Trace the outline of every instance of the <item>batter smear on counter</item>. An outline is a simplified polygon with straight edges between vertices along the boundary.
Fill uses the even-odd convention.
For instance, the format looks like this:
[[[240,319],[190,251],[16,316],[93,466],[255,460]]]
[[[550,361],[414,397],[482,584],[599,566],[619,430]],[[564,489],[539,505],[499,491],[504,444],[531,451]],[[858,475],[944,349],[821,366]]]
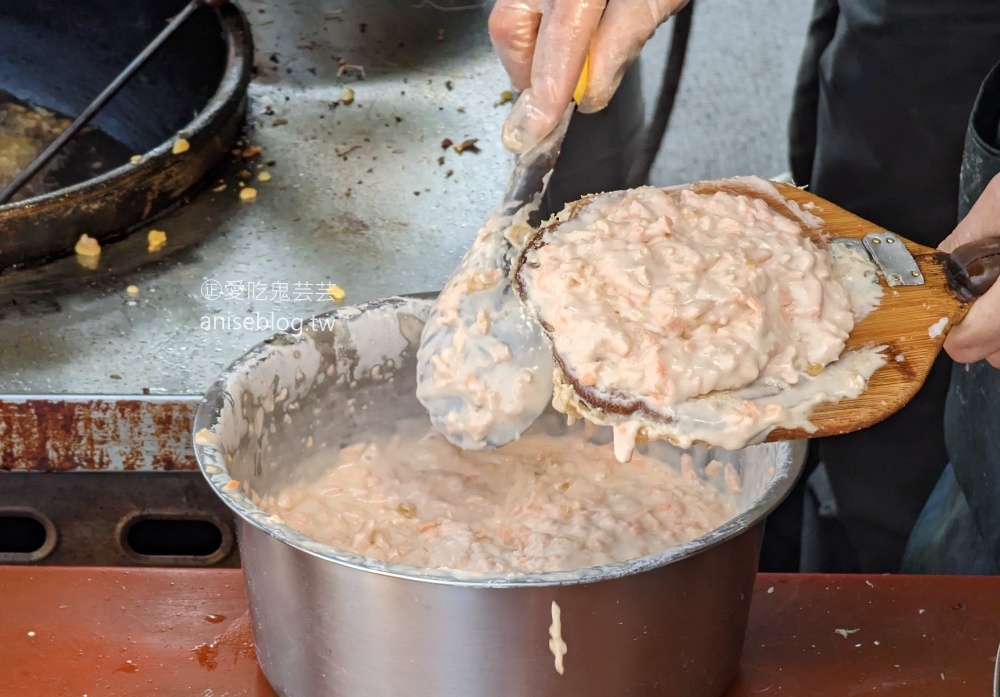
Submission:
[[[861,394],[871,373],[885,361],[875,349],[839,360],[856,319],[851,296],[835,275],[833,256],[803,233],[802,222],[777,212],[762,197],[721,192],[703,194],[690,189],[641,188],[589,197],[571,205],[533,237],[519,259],[514,281],[524,303],[544,328],[556,361],[554,406],[562,412],[615,427],[616,456],[626,462],[638,438],[667,438],[686,448],[696,441],[733,449],[746,446],[777,426],[808,428],[807,414],[816,403]],[[729,180],[768,198],[782,200],[777,188],[758,178]],[[869,292],[863,315],[874,305]]]

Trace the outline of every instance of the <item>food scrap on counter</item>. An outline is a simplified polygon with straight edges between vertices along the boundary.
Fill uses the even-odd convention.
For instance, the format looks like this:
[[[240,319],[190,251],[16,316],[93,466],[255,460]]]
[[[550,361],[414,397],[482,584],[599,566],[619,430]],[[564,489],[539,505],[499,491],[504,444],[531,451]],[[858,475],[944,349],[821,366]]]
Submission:
[[[479,139],[477,138],[470,139],[467,139],[453,146],[454,151],[459,154],[463,154],[464,152],[479,153],[480,149],[477,144]]]
[[[514,95],[512,91],[508,90],[505,90],[500,93],[498,101],[494,103],[494,107],[498,107],[506,104],[514,102]]]
[[[166,232],[158,230],[149,230],[147,237],[147,249],[148,253],[153,253],[161,250],[166,246],[167,240],[167,236]]]
[[[101,253],[101,246],[97,240],[84,233],[78,240],[75,245],[74,250],[77,255],[83,257],[98,257]]]

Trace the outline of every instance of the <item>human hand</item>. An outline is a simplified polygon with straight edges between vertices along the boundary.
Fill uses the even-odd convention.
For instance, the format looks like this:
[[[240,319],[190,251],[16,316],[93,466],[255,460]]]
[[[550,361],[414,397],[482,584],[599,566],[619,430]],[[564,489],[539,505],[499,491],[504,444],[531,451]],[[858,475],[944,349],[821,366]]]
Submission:
[[[642,47],[661,23],[686,4],[687,0],[539,0],[497,0],[489,19],[490,36],[502,63],[521,95],[504,124],[502,135],[504,146],[516,154],[527,150],[551,131],[569,103],[586,64],[588,68],[583,95],[578,108],[586,114],[605,108],[621,81],[626,69],[638,56]]]
[[[1000,368],[1000,283],[997,283],[974,303],[963,321],[954,327],[946,338],[944,348],[955,361],[962,363],[970,363],[985,359],[996,368]],[[1000,174],[992,180],[968,214],[953,232],[942,243],[939,248],[948,253],[964,244],[990,237],[1000,237]]]

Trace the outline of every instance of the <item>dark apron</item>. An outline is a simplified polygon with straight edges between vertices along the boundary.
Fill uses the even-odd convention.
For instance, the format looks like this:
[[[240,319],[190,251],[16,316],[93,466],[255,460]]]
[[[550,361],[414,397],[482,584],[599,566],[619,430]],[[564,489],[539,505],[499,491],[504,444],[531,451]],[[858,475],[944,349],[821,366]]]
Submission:
[[[992,552],[995,573],[1000,572],[1000,372],[984,361],[970,366],[957,366],[953,372],[945,419],[947,446],[956,478],[968,501],[975,520]],[[962,171],[960,199],[960,215],[964,216],[992,178],[1000,173],[1000,64],[997,64],[984,84],[970,125]]]
[[[796,92],[791,133],[791,151],[796,182],[883,227],[929,246],[937,246],[956,224],[959,193],[958,177],[969,115],[984,76],[1000,57],[1000,0],[818,0]],[[813,458],[819,465],[807,485],[800,569],[821,572],[898,572],[910,533],[948,461],[943,423],[951,370],[950,361],[943,355],[915,399],[896,415],[869,429],[813,442]]]
[[[913,532],[903,565],[905,572],[961,574],[1000,574],[1000,371],[983,361],[972,365],[956,365],[952,373],[945,414],[946,442],[951,464],[934,491]],[[959,217],[965,216],[994,176],[1000,175],[1000,64],[996,65],[982,86],[969,124],[960,179]]]
[[[605,110],[592,114],[575,113],[571,121],[557,162],[541,203],[542,220],[559,211],[567,204],[589,194],[624,189],[629,170],[641,146],[644,133],[644,106],[641,85],[640,61],[636,61],[628,68],[618,89]]]

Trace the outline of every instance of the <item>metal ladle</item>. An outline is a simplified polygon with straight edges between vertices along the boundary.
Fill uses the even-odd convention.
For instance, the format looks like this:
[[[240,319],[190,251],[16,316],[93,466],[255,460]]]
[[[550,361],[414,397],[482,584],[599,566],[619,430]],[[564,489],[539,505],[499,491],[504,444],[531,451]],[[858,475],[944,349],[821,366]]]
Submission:
[[[535,210],[556,161],[575,106],[568,107],[554,130],[534,147],[519,156],[501,203],[474,241],[437,300],[424,329],[417,357],[417,396],[427,410],[435,427],[452,443],[464,449],[496,448],[518,438],[543,412],[552,398],[554,362],[538,324],[524,311],[509,278],[512,261],[519,251],[513,247],[507,235],[515,225],[524,224],[529,214]]]

